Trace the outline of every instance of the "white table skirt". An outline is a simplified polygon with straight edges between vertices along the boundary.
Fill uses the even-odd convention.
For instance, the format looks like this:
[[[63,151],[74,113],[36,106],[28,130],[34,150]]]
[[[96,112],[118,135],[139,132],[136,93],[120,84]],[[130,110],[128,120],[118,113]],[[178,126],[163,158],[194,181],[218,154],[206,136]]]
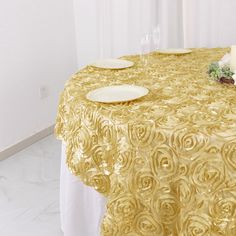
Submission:
[[[106,200],[103,196],[90,187],[86,186],[80,181],[78,177],[73,176],[69,171],[65,163],[66,156],[65,153],[65,144],[62,144],[61,168],[60,191],[60,201],[61,223],[62,231],[64,232],[64,236],[100,236],[100,224],[105,210],[105,206]]]

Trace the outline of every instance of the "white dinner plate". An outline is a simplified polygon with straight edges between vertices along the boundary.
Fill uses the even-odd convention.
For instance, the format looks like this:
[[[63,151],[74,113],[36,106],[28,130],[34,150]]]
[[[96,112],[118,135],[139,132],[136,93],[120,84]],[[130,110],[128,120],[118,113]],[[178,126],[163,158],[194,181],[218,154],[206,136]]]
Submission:
[[[96,62],[92,64],[91,65],[98,68],[109,69],[122,69],[131,67],[135,64],[131,61],[120,59],[103,59],[105,60],[101,60]]]
[[[192,52],[193,51],[189,49],[179,48],[171,48],[167,49],[157,50],[158,53],[163,54],[177,54],[175,55],[182,54],[187,54]]]
[[[87,99],[91,101],[106,103],[113,103],[131,101],[142,97],[148,94],[149,90],[147,88],[133,85],[114,85],[116,86],[111,86],[99,88],[89,92],[86,96]]]

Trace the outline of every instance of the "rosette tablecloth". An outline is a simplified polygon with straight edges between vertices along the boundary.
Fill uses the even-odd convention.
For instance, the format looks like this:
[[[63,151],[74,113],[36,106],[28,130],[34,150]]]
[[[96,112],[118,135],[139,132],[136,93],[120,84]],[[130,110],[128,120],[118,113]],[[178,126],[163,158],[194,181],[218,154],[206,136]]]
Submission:
[[[65,88],[60,98],[56,127],[57,136],[65,142],[67,147],[67,163],[70,170],[73,174],[80,177],[84,184],[91,186],[107,198],[106,211],[101,226],[101,236],[172,236],[219,235],[236,236],[236,86],[223,84],[210,80],[207,73],[208,66],[211,62],[219,60],[229,49],[216,48],[218,49],[194,49],[192,53],[184,55],[161,55],[155,52],[148,55],[148,65],[144,68],[139,56],[128,56],[124,58],[135,62],[135,66],[131,68],[122,70],[106,70],[87,67],[76,74],[66,83]],[[90,102],[85,97],[89,91],[103,86],[118,84],[132,84],[146,87],[151,91],[147,96],[132,102],[113,104],[106,104]]]

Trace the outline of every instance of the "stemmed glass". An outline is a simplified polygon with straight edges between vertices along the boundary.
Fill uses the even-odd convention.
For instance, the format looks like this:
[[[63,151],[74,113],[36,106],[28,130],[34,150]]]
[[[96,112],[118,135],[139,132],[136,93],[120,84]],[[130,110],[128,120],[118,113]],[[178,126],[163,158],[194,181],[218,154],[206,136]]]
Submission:
[[[158,24],[157,26],[153,28],[152,32],[153,48],[155,50],[159,50],[160,48],[160,43],[161,39],[160,35],[161,37],[160,32],[161,34],[160,29],[160,25]]]
[[[141,39],[140,44],[141,50],[140,57],[142,65],[144,68],[148,65],[149,61],[149,57],[150,57],[149,53],[151,52],[152,46],[152,39],[151,34],[145,34]]]
[[[140,57],[142,65],[144,71],[147,71],[147,67],[150,61],[150,53],[153,51],[159,50],[160,49],[161,35],[160,28],[159,24],[153,28],[151,32],[152,33],[148,33],[143,36],[140,41],[140,49],[141,47]]]

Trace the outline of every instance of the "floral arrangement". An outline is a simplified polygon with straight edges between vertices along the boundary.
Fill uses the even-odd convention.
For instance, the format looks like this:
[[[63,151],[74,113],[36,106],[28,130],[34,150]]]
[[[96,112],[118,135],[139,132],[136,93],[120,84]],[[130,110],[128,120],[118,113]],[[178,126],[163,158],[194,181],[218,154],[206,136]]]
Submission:
[[[232,84],[236,85],[236,71],[232,72],[230,68],[230,54],[226,54],[219,62],[215,62],[211,63],[209,67],[208,72],[211,78],[221,83],[225,83]]]

